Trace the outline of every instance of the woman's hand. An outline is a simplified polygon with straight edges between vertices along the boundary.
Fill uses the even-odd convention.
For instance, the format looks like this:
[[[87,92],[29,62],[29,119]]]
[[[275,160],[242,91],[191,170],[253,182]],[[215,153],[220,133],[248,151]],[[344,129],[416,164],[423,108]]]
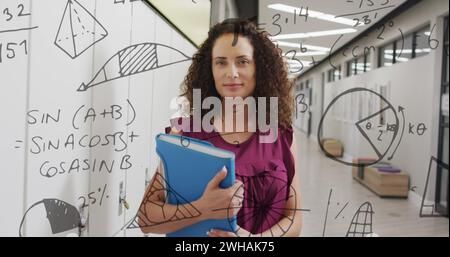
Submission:
[[[213,229],[208,232],[208,236],[211,237],[251,237],[252,235],[250,232],[238,226],[237,233],[235,232],[226,231],[215,229]]]
[[[227,171],[225,166],[208,184],[201,198],[194,204],[200,211],[204,219],[218,219],[231,218],[236,215],[242,206],[243,195],[244,191],[242,182],[238,181],[232,186],[226,189],[220,188],[219,183],[227,176]]]

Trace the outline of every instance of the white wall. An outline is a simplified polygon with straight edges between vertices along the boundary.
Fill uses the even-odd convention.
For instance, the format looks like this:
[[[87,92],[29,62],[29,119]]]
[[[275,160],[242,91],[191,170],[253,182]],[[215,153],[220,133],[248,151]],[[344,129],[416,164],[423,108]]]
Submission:
[[[406,124],[405,133],[398,149],[391,163],[407,171],[411,177],[411,186],[417,186],[417,194],[422,195],[424,190],[429,161],[431,156],[437,156],[438,142],[439,106],[442,67],[443,17],[448,14],[448,1],[442,0],[431,0],[422,2],[393,19],[394,27],[387,26],[382,36],[384,40],[377,39],[381,31],[377,29],[354,44],[347,47],[345,58],[342,51],[331,58],[333,65],[342,65],[343,77],[346,75],[346,61],[352,59],[351,50],[358,45],[356,54],[361,55],[365,47],[373,45],[377,49],[375,53],[371,52],[372,67],[377,67],[378,47],[401,37],[399,30],[407,34],[427,24],[436,25],[431,38],[436,39],[440,42],[439,47],[426,56],[416,58],[405,63],[399,63],[389,67],[378,68],[367,73],[342,79],[336,82],[326,83],[324,94],[324,110],[332,99],[340,93],[351,88],[360,87],[371,89],[379,93],[381,85],[391,85],[387,100],[396,108],[400,105],[405,108]],[[327,119],[324,127],[324,137],[335,137],[343,141],[347,158],[363,156],[371,152],[371,148],[366,141],[354,134],[354,119]],[[309,78],[313,83],[313,89],[316,93],[315,99],[320,99],[321,77],[323,72],[327,73],[331,66],[328,61],[298,79],[305,82]],[[409,123],[415,124],[424,123],[427,129],[423,136],[412,135],[408,133]],[[358,106],[347,106],[347,111],[358,114]],[[389,156],[398,141],[395,141],[393,146],[385,158]],[[312,115],[320,118],[322,114],[317,111]],[[317,134],[317,126],[312,131]],[[430,193],[435,189],[431,186]],[[367,101],[363,106],[368,105]]]
[[[80,50],[95,42],[97,43],[73,59],[54,44],[61,21],[68,2],[64,0],[40,0],[39,2],[26,0],[2,0],[0,4],[1,14],[6,9],[15,16],[8,22],[9,16],[0,18],[0,31],[34,27],[35,29],[0,33],[1,54],[0,73],[1,82],[0,113],[2,118],[0,154],[2,163],[0,185],[0,199],[3,203],[0,220],[0,236],[18,236],[20,224],[25,213],[32,205],[46,199],[58,199],[77,208],[86,200],[85,214],[89,216],[89,223],[83,235],[96,236],[112,236],[135,215],[144,193],[146,177],[152,176],[157,164],[154,141],[156,135],[163,132],[174,110],[169,109],[170,100],[178,95],[180,86],[190,64],[190,60],[124,77],[125,68],[113,60],[102,75],[106,74],[110,79],[115,74],[121,77],[80,92],[76,91],[81,84],[90,82],[109,59],[123,49],[135,44],[154,43],[169,46],[190,57],[196,51],[193,46],[144,3],[125,1],[116,5],[113,1],[96,1],[80,0],[74,1],[72,16],[73,33],[64,21],[60,31],[67,31],[62,38],[70,38],[75,35],[75,43]],[[24,236],[62,236],[78,230],[74,229],[54,234],[46,217],[46,206],[42,203],[30,209],[27,214],[21,231]],[[123,183],[130,210],[122,209],[119,201],[119,183]],[[176,62],[180,56],[176,51],[163,56],[158,52],[158,62]],[[83,137],[88,140],[102,138],[101,143],[94,147],[80,147],[77,142]],[[123,133],[123,142],[117,137],[115,146],[104,138],[113,133]],[[41,123],[42,113],[50,113],[55,119],[60,111],[59,120]],[[60,140],[59,150],[44,148],[43,143],[48,144],[48,139],[56,143]],[[51,177],[43,176],[39,170],[42,165],[50,167]],[[63,146],[72,133],[75,140],[75,147]],[[80,159],[80,168],[69,171],[73,159]],[[120,235],[141,235],[140,231],[130,230],[117,233]],[[25,16],[17,16],[19,4],[23,4]],[[74,41],[63,41],[59,43],[67,50]],[[114,117],[101,113],[111,111],[111,106],[117,110]],[[27,52],[18,44],[27,39]],[[103,160],[109,169],[114,163],[110,173],[105,166],[99,171]],[[8,43],[10,48],[16,47],[13,58],[12,50],[5,50]],[[84,121],[84,116],[92,114],[95,109],[95,119],[91,116]],[[86,14],[86,10],[94,16],[99,24]],[[106,29],[107,35],[103,34],[99,23]],[[87,167],[85,162],[90,163],[90,171],[82,169]],[[131,141],[131,134],[138,135]]]

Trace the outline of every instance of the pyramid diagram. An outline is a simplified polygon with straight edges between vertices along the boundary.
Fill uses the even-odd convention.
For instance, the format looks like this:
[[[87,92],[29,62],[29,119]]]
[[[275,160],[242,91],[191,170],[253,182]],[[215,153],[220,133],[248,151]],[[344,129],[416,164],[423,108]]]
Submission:
[[[77,58],[80,55],[92,46],[106,37],[109,33],[105,29],[88,10],[75,0],[68,0],[60,24],[54,43],[63,51],[73,59]]]

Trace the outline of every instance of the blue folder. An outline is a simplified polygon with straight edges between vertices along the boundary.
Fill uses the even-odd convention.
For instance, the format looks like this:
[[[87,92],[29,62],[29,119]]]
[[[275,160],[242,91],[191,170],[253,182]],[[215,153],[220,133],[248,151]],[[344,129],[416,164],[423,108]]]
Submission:
[[[202,195],[209,181],[225,166],[228,170],[226,178],[218,185],[223,188],[231,187],[235,182],[235,156],[233,152],[228,151],[215,147],[209,142],[179,135],[159,134],[156,138],[156,150],[163,164],[166,183],[167,200],[169,204],[179,205],[188,204],[200,198]],[[168,237],[203,237],[207,236],[206,232],[213,228],[228,231],[236,231],[237,227],[235,215],[232,219],[214,219],[206,220],[193,224],[175,232],[167,234]],[[173,220],[193,217],[200,214],[192,210],[196,206],[191,206],[191,212],[184,208]]]

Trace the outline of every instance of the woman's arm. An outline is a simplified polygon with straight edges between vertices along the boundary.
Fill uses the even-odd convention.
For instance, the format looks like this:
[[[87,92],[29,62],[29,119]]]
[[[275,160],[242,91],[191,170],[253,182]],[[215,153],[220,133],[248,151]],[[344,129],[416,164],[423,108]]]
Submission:
[[[198,222],[202,220],[198,210],[198,203],[194,202],[181,206],[166,203],[165,190],[160,171],[157,169],[152,179],[150,186],[146,189],[145,197],[142,201],[138,214],[138,223],[143,233],[167,234],[178,230],[182,228]],[[195,217],[183,219],[176,221],[169,221],[177,212],[178,208],[187,209]]]
[[[230,207],[234,207],[232,212],[228,212],[227,209],[236,191],[243,197],[243,192],[238,192],[242,184],[238,180],[231,188],[223,189],[219,187],[220,182],[226,177],[226,170],[219,172],[208,184],[201,198],[196,201],[180,206],[166,203],[166,193],[165,182],[158,168],[153,177],[150,185],[146,190],[145,196],[139,209],[138,219],[138,223],[143,233],[167,234],[178,230],[206,219],[218,219],[230,217],[237,214],[239,210],[239,203],[232,202]],[[193,217],[173,221],[170,219],[176,215],[184,216],[188,215]],[[172,130],[171,134],[179,134],[179,132]]]
[[[241,190],[242,183],[238,181],[231,187],[223,189],[219,186],[220,182],[226,177],[227,172],[225,168],[210,180],[200,199],[184,205],[175,205],[166,203],[164,181],[157,170],[152,180],[152,184],[148,188],[139,210],[139,218],[138,223],[143,233],[148,233],[165,234],[173,232],[206,219],[219,219],[230,218],[237,214],[241,207],[240,202],[233,198],[236,192],[243,199],[243,190]],[[181,215],[181,220],[171,220],[175,215],[178,219]],[[193,216],[190,218],[182,218],[187,215]],[[232,211],[228,211],[230,207]]]
[[[161,178],[163,178],[161,171],[157,168],[149,186],[147,187],[144,198],[141,203],[138,214],[138,223],[143,233],[167,234],[173,232],[182,228],[201,221],[200,215],[195,215],[199,212],[196,207],[198,204],[194,202],[190,205],[188,204],[181,206],[166,203],[166,194],[165,181]],[[176,213],[178,207],[189,210],[193,217],[176,221],[169,221]],[[172,128],[170,134],[175,134],[180,135],[182,131],[178,131],[174,128]],[[159,166],[161,168],[161,161]],[[192,206],[194,206],[194,210]]]
[[[302,212],[298,210],[301,209],[300,181],[299,174],[299,167],[297,159],[297,155],[296,138],[294,132],[294,139],[291,148],[291,152],[294,158],[295,172],[292,182],[290,190],[291,190],[290,195],[295,194],[295,199],[292,197],[288,199],[284,213],[288,217],[291,219],[293,218],[293,222],[289,229],[284,236],[291,237],[297,237],[300,235],[302,226]],[[287,218],[283,218],[275,227],[279,225],[284,228],[288,227],[291,221]],[[263,232],[263,234],[269,232],[270,234],[270,231]]]

